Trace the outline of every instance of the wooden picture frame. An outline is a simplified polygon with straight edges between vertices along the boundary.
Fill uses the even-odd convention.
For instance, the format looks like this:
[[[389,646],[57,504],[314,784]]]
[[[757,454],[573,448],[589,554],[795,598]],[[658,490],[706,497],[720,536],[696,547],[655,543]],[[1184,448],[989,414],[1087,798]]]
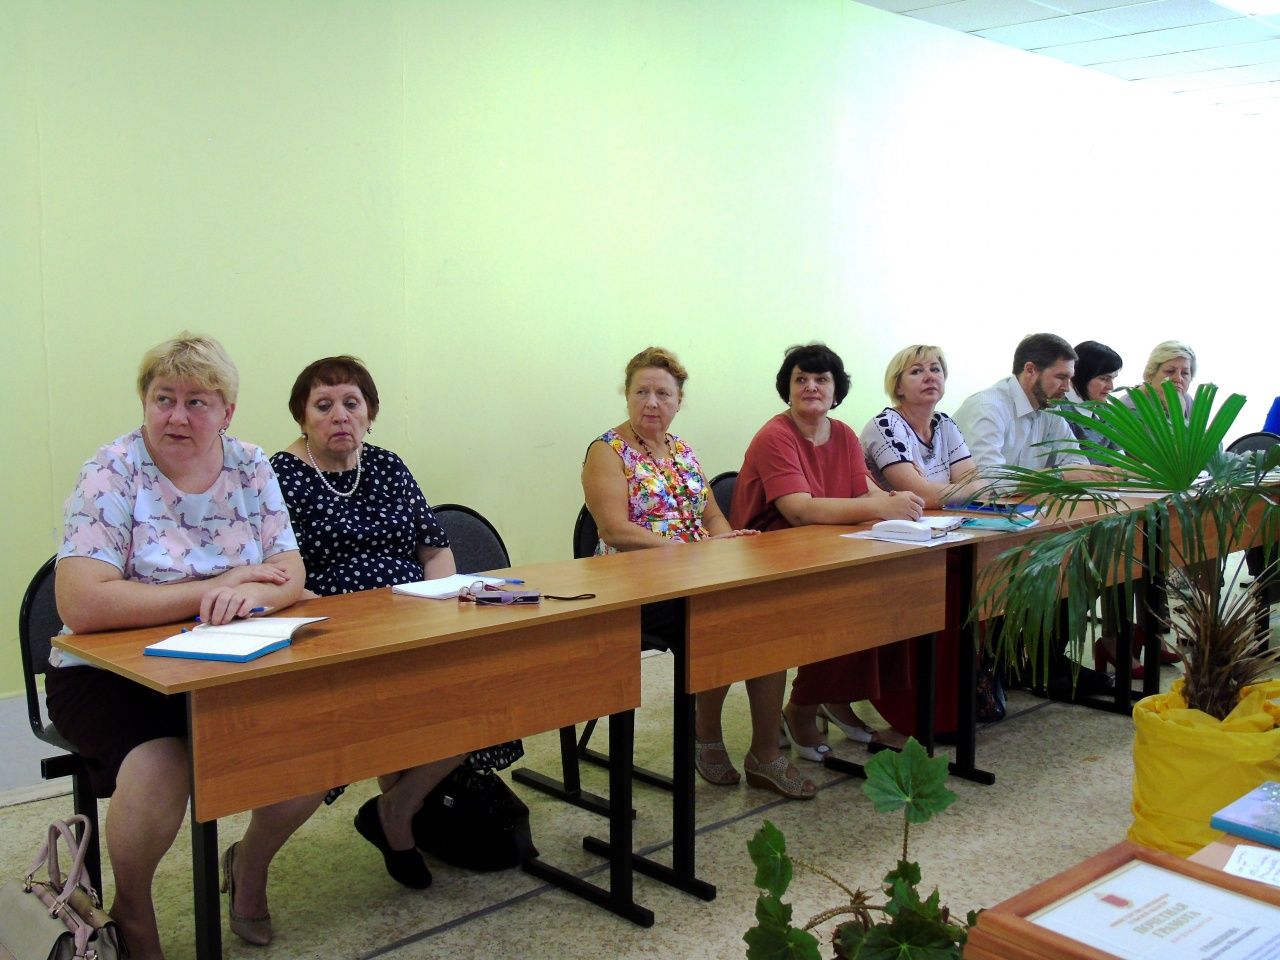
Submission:
[[[1270,905],[1280,909],[1280,889],[1133,843],[1125,841],[981,913],[969,934],[963,953],[966,960],[1116,960],[1116,956],[1033,923],[1028,917],[1067,898],[1132,861],[1141,861]]]

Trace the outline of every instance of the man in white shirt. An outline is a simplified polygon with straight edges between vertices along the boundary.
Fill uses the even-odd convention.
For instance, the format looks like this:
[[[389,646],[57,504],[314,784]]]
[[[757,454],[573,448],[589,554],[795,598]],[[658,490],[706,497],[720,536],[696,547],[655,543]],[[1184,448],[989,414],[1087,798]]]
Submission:
[[[1088,461],[1078,450],[1076,439],[1067,421],[1049,412],[1047,407],[1066,396],[1070,386],[1077,355],[1067,341],[1053,334],[1040,333],[1025,337],[1015,350],[1012,375],[967,398],[954,415],[979,470],[1008,465],[1037,469],[1066,466],[1088,466]]]
[[[1054,334],[1041,333],[1025,337],[1015,350],[1012,375],[967,398],[954,415],[980,473],[1001,466],[1017,466],[1037,470],[1053,467],[1089,467],[1089,460],[1079,452],[1078,442],[1067,421],[1047,410],[1070,390],[1077,354],[1068,342]],[[1054,699],[1072,700],[1076,697],[1110,693],[1114,688],[1108,676],[1081,666],[1074,678],[1063,640],[1055,646],[1050,662],[1049,691]]]

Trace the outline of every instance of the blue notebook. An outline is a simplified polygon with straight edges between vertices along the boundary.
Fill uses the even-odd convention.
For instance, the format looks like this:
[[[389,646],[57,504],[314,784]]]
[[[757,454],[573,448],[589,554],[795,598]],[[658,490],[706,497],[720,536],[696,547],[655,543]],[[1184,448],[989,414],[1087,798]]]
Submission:
[[[198,626],[143,648],[144,655],[244,663],[253,660],[289,645],[295,632],[302,626],[327,619],[323,617],[297,618],[268,617],[242,620],[218,626]]]
[[[1018,515],[1008,516],[979,516],[967,517],[961,521],[961,527],[965,529],[981,529],[1005,531],[1014,531],[1037,525],[1039,522],[1037,518]]]
[[[972,501],[964,504],[946,505],[945,510],[969,513],[992,514],[1006,516],[1035,514],[1039,508],[1033,503],[1019,503],[995,501]]]
[[[1274,847],[1280,847],[1280,783],[1267,781],[1216,813],[1210,818],[1210,825],[1214,828],[1236,836],[1252,840]]]

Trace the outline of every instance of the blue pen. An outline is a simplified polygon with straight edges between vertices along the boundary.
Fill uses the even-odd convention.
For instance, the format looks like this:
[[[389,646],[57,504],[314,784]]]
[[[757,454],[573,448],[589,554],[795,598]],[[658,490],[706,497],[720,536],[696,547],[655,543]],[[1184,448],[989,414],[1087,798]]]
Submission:
[[[503,580],[502,579],[502,583],[513,585],[524,585],[526,581],[522,579],[512,578],[507,578]]]
[[[264,613],[269,609],[267,607],[261,606],[253,608],[249,611],[249,615]],[[194,619],[194,623],[201,624],[201,618],[198,614]],[[183,632],[186,632],[185,628]]]

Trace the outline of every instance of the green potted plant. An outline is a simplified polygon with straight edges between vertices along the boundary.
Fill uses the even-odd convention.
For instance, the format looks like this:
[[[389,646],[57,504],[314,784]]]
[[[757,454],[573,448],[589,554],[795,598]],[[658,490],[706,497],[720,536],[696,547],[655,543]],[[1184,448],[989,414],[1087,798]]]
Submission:
[[[1186,418],[1165,411],[1181,409],[1174,385],[1165,382],[1163,398],[1145,387],[1129,392],[1131,406],[1117,398],[1054,411],[1071,422],[1089,427],[1108,442],[1082,440],[1082,451],[1107,471],[1083,476],[1077,471],[1000,468],[987,476],[989,493],[1038,504],[1050,519],[1066,519],[1064,530],[1029,539],[1001,555],[982,575],[975,609],[1002,610],[1005,627],[991,638],[997,660],[1010,664],[1024,650],[1039,678],[1046,678],[1049,661],[1066,643],[1073,662],[1084,654],[1092,616],[1101,599],[1119,616],[1133,608],[1134,589],[1126,574],[1136,566],[1165,579],[1169,593],[1182,606],[1179,616],[1165,616],[1184,673],[1171,692],[1143,699],[1135,709],[1134,840],[1186,856],[1218,835],[1207,826],[1210,814],[1265,779],[1280,779],[1280,710],[1269,702],[1280,690],[1261,682],[1280,659],[1280,653],[1268,651],[1258,629],[1265,580],[1276,573],[1280,448],[1246,458],[1224,454],[1221,444],[1246,400],[1233,394],[1214,412],[1216,386],[1198,387]],[[1225,588],[1240,571],[1229,555],[1247,544],[1263,544],[1268,567],[1242,595]],[[1127,492],[1142,498],[1135,507],[1121,499]]]
[[[819,941],[810,931],[840,916],[848,916],[833,929],[831,937],[835,957],[852,960],[958,960],[976,914],[970,912],[965,921],[957,921],[940,901],[938,890],[922,900],[917,888],[922,878],[919,865],[908,860],[910,824],[926,822],[953,803],[956,795],[946,788],[947,758],[930,756],[914,738],[909,738],[901,751],[881,751],[866,765],[864,790],[879,812],[903,811],[903,841],[900,861],[885,877],[879,895],[860,889],[852,889],[819,867],[788,855],[782,833],[768,820],[747,844],[756,871],[755,882],[760,891],[755,912],[757,923],[744,936],[748,960],[820,960]],[[792,925],[792,907],[782,900],[798,865],[827,879],[847,895],[847,902],[819,912],[800,928]]]

